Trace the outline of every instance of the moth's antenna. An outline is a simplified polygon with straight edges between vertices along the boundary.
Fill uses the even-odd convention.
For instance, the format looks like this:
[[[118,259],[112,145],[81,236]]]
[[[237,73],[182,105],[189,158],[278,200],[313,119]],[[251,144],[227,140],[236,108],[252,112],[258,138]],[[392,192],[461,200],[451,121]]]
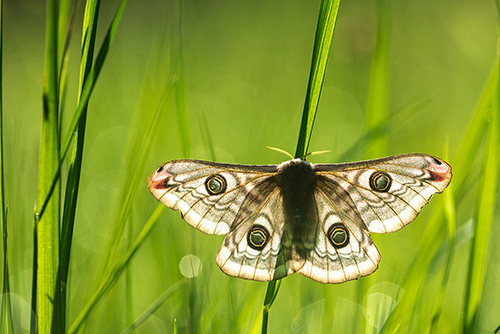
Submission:
[[[268,146],[266,146],[266,148],[282,153],[288,156],[292,159],[294,159],[294,157],[288,152],[282,149],[272,147]]]
[[[307,156],[320,154],[332,152],[329,150],[325,150],[323,151],[317,151],[308,153],[303,156],[302,158],[304,161]]]

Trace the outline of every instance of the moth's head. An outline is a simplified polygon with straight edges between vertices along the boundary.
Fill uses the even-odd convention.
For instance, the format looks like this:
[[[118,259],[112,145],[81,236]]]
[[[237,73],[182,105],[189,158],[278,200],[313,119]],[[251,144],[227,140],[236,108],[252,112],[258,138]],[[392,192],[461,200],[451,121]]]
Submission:
[[[302,166],[311,168],[311,164],[308,161],[298,158],[295,159],[293,159],[283,162],[279,165],[278,166],[278,170],[282,170],[287,168],[294,167]]]

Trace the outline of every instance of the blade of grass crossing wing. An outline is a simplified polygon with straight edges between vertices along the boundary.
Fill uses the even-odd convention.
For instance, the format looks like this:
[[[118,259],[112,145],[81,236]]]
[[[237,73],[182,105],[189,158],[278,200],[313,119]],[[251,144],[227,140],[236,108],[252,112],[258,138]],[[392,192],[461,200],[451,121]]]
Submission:
[[[57,55],[57,2],[53,0],[48,0],[46,18],[46,38],[45,42],[46,48],[43,87],[43,111],[40,153],[38,203],[44,203],[50,191],[54,177],[58,180],[59,152],[58,119],[58,78]],[[59,248],[59,220],[60,210],[59,205],[60,191],[59,187],[55,186],[51,196],[48,200],[44,215],[36,220],[38,249],[37,253],[37,302],[38,334],[50,333],[52,321],[56,280],[58,270]]]
[[[496,195],[500,158],[500,139],[499,116],[500,108],[498,99],[500,98],[500,78],[498,69],[500,65],[500,58],[497,54],[497,85],[492,88],[494,89],[491,102],[492,110],[488,127],[488,131],[485,150],[483,157],[482,171],[479,183],[479,187],[474,217],[475,228],[471,251],[464,303],[464,311],[465,315],[463,323],[463,331],[466,333],[472,333],[477,332],[479,310],[484,286],[484,279],[486,267],[486,255],[495,206],[495,193]]]

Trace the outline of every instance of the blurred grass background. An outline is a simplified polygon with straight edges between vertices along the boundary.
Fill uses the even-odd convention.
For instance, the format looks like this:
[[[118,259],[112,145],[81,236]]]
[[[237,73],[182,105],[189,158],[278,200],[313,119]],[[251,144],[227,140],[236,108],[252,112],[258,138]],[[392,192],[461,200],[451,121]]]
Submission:
[[[118,263],[158,205],[147,189],[146,178],[160,163],[182,157],[252,164],[279,163],[288,158],[264,147],[268,145],[293,152],[296,144],[307,83],[319,1],[273,1],[258,3],[251,1],[183,1],[181,11],[177,1],[129,1],[89,104],[82,171],[71,256],[68,292],[68,329],[91,298],[116,220],[126,229],[113,261]],[[387,94],[384,129],[386,155],[421,152],[443,157],[447,142],[452,165],[496,62],[496,15],[489,1],[412,1],[386,1],[384,21],[387,27],[386,66]],[[347,332],[366,333],[389,332],[389,328],[409,328],[418,334],[428,331],[446,266],[448,238],[445,219],[430,219],[445,198],[439,194],[413,223],[395,234],[372,236],[382,255],[379,270],[367,278],[339,285],[322,285],[297,274],[283,280],[280,291],[270,313],[269,333]],[[137,329],[137,333],[173,332],[175,318],[179,333],[245,333],[256,329],[267,284],[231,278],[222,274],[213,260],[224,237],[207,236],[189,227],[176,212],[165,210],[117,283],[102,299],[83,328],[86,332],[121,332],[182,277],[178,264],[185,255],[193,254],[201,260],[202,269],[199,276],[180,288]],[[8,207],[8,247],[11,299],[15,322],[21,332],[29,332],[33,253],[33,212],[37,199],[44,52],[45,2],[31,0],[4,1],[3,16],[3,130],[5,181],[5,202]],[[370,155],[362,138],[374,139],[367,113],[378,19],[377,1],[342,1],[324,86],[309,151],[332,150],[328,153],[311,157],[310,162],[338,162],[365,159]],[[483,161],[482,149],[467,157],[473,165],[466,175],[453,175],[464,180],[464,195],[455,203],[457,231],[453,259],[442,303],[442,312],[435,330],[438,334],[462,332],[464,295],[468,277],[474,214]],[[500,235],[499,212],[495,212],[486,260],[484,294],[475,333],[491,333],[500,323],[500,253],[494,236]],[[68,87],[62,119],[63,138],[77,102],[82,8],[75,27],[68,70]],[[102,2],[97,39],[99,45],[119,2]],[[414,269],[422,285],[412,286],[408,277],[416,258],[429,258],[430,265]],[[139,162],[145,164],[139,187],[130,191],[131,176]],[[123,221],[117,218],[127,192],[134,193]],[[432,242],[435,252],[421,247],[431,229],[437,236]],[[406,309],[405,298],[418,291],[417,302]],[[409,319],[400,325],[396,303]],[[141,149],[147,147],[152,139],[150,156],[140,156]],[[382,327],[387,315],[395,315]],[[152,123],[158,127],[151,136]]]

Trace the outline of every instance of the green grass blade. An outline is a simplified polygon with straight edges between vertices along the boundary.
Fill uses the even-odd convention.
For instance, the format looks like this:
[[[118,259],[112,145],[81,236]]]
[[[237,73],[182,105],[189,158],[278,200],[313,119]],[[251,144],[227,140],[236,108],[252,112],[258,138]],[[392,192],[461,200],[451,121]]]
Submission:
[[[57,55],[57,1],[49,0],[47,4],[46,25],[46,48],[43,87],[43,114],[40,153],[38,203],[44,203],[50,192],[54,178],[58,179],[59,153],[58,118],[58,78]],[[37,255],[37,284],[36,288],[37,296],[38,333],[43,334],[51,332],[51,328],[53,313],[53,303],[58,269],[59,249],[59,218],[60,212],[59,203],[60,191],[56,185],[45,208],[45,214],[36,221],[38,250]]]
[[[368,129],[376,131],[386,122],[387,115],[388,81],[388,48],[389,17],[387,0],[379,0],[376,2],[377,14],[377,21],[376,40],[374,52],[372,59],[369,86],[366,117]],[[370,141],[367,150],[367,158],[377,158],[386,155],[388,150],[388,140],[386,136],[381,133]]]
[[[269,311],[276,297],[282,282],[281,280],[278,280],[274,281],[269,281],[264,301],[262,315],[262,328],[261,332],[262,334],[266,334],[267,333],[268,323]]]
[[[62,67],[63,59],[65,58],[65,54],[68,52],[66,47],[68,39],[68,35],[67,33],[69,24],[70,26],[71,17],[71,13],[70,9],[72,1],[70,0],[60,0],[58,3],[59,10],[58,17],[58,28],[57,26],[58,32],[58,45],[63,46],[62,48],[58,49],[58,68],[61,69]]]
[[[182,72],[181,60],[174,61],[176,75],[172,75],[168,83],[158,109],[153,117],[151,125],[147,129],[146,142],[140,145],[135,141],[136,148],[132,150],[131,162],[127,166],[132,166],[128,175],[128,179],[124,184],[128,185],[124,188],[120,205],[113,227],[110,240],[96,281],[96,285],[94,293],[100,289],[101,281],[106,279],[110,272],[114,256],[123,234],[126,218],[129,214],[133,199],[143,180],[142,178],[154,138],[156,138],[162,124],[161,117],[166,114],[164,108],[172,99],[172,94],[175,99],[177,109],[178,123],[181,135],[181,146],[184,154],[189,154],[190,149],[189,132],[187,124],[187,113],[185,103],[183,96],[184,92],[183,81],[179,78],[183,77]],[[173,55],[173,58],[182,57],[180,53]]]
[[[317,25],[310,72],[304,107],[297,146],[295,154],[295,158],[302,158],[307,152],[318,106],[330,51],[339,8],[340,4],[340,0],[322,0],[321,2]]]
[[[482,143],[487,132],[488,123],[487,120],[490,117],[491,109],[489,105],[492,98],[491,95],[496,85],[496,70],[491,73],[491,75],[483,93],[476,110],[469,124],[465,135],[459,147],[457,155],[453,162],[453,180],[456,198],[461,198],[464,191],[468,190],[468,185],[465,181],[469,178],[469,171],[475,159],[470,159],[476,155]]]
[[[367,132],[366,141],[367,139],[365,158],[379,158],[387,155],[388,149],[388,141],[387,130],[389,126],[389,121],[387,118],[388,91],[389,87],[388,72],[388,47],[390,18],[387,0],[378,0],[376,3],[376,33],[375,45],[371,60],[371,67],[368,91],[366,115]],[[369,287],[375,285],[378,276],[371,275],[365,278],[357,284],[356,289],[357,303],[362,306]],[[353,332],[357,332],[361,328],[366,328],[366,318],[363,313],[365,311],[361,308],[357,308],[357,314],[353,322],[354,330]],[[333,326],[333,320],[330,319],[326,326]],[[325,320],[330,318],[325,313]]]
[[[67,285],[72,241],[80,178],[83,153],[87,109],[85,108],[78,124],[73,143],[73,148],[69,164],[69,169],[67,178],[61,232],[60,273],[59,271],[58,287],[56,295],[54,330],[57,332],[65,332],[66,322],[66,305]],[[98,12],[100,1],[87,1],[84,15],[81,59],[79,89],[79,97],[81,93],[82,86],[90,70],[92,63],[96,36]],[[70,35],[71,29],[67,31]],[[69,37],[65,41],[69,41]]]
[[[119,5],[108,30],[95,62],[90,71],[81,91],[79,102],[69,127],[68,132],[60,150],[60,156],[61,162],[53,175],[54,175],[50,189],[47,196],[45,197],[42,205],[38,212],[39,217],[42,217],[48,204],[51,193],[55,186],[61,165],[75,131],[78,124],[87,107],[89,99],[105,60],[119,23],[127,0],[122,0]]]
[[[144,226],[139,235],[125,256],[117,263],[113,269],[101,282],[81,312],[77,317],[69,329],[68,334],[76,333],[84,322],[90,315],[98,303],[110,288],[113,287],[116,282],[130,262],[133,257],[153,228],[166,207],[160,203],[150,217]]]
[[[36,259],[38,258],[37,251],[38,247],[36,221],[33,225],[33,252],[32,275],[32,280],[31,303],[31,310],[37,310],[37,263]],[[35,311],[31,312],[30,327],[30,334],[37,334],[38,330],[38,320],[37,315]]]
[[[119,5],[99,51],[98,55],[94,64],[91,69],[87,79],[85,82],[81,91],[80,99],[72,119],[66,136],[61,146],[60,157],[61,162],[58,167],[54,175],[50,190],[38,210],[38,216],[41,217],[44,212],[53,190],[55,187],[62,162],[69,148],[70,143],[75,133],[79,121],[88,104],[89,99],[101,70],[112,42],[122,15],[127,0],[122,0]]]
[[[437,301],[435,305],[429,331],[429,333],[437,333],[437,326],[442,311],[444,295],[452,265],[455,247],[456,233],[456,218],[454,197],[453,188],[453,184],[451,184],[444,193],[444,210],[447,224],[448,240],[449,238],[448,251],[446,255],[446,264]],[[446,153],[443,158],[448,162],[448,153]],[[448,146],[445,151],[448,152]]]
[[[63,45],[61,51],[62,53],[59,67],[60,71],[59,79],[60,95],[60,108],[59,112],[61,121],[63,119],[66,88],[67,71],[70,55],[70,45],[73,29],[81,2],[80,0],[76,0],[73,4],[70,12],[69,8],[72,1],[66,1],[60,2],[59,29],[59,45]]]
[[[381,333],[408,332],[412,332],[412,321],[421,296],[427,274],[432,271],[429,268],[436,253],[439,249],[440,242],[440,235],[443,229],[443,208],[441,198],[437,198],[438,202],[432,215],[428,222],[426,222],[426,227],[421,236],[422,241],[416,256],[410,261],[413,265],[409,269],[401,286],[405,289],[405,294],[384,325]]]
[[[113,225],[113,229],[107,249],[96,282],[97,287],[99,282],[110,269],[113,258],[122,236],[123,231],[125,227],[123,223],[129,214],[133,199],[143,180],[143,174],[154,139],[162,126],[161,118],[164,114],[164,110],[162,106],[166,105],[171,98],[172,88],[173,83],[170,83],[167,87],[164,95],[147,131],[146,139],[146,143],[140,143],[132,152],[128,166],[135,166],[135,168],[131,168],[125,183],[127,185],[123,190],[120,202],[120,206]]]
[[[122,334],[127,334],[132,333],[158,309],[165,302],[177,291],[187,284],[188,280],[187,278],[183,278],[177,282],[159,296],[155,302],[150,305],[135,321],[122,332]]]
[[[119,5],[104,39],[94,64],[91,69],[81,91],[80,99],[76,110],[71,121],[65,138],[61,146],[61,159],[66,153],[69,147],[70,142],[73,137],[75,131],[78,123],[88,103],[89,99],[108,53],[111,44],[113,40],[125,6],[128,0],[121,0]]]
[[[3,129],[3,1],[0,0],[0,228],[2,232],[3,264],[2,289],[2,295],[0,303],[0,334],[13,333],[13,323],[10,296],[9,263],[8,265],[8,241],[7,214],[5,204],[4,162]]]
[[[425,276],[421,273],[428,273],[431,260],[438,249],[440,229],[435,227],[443,225],[441,223],[445,218],[445,207],[439,203],[428,222],[426,222],[426,228],[422,234],[421,241],[416,257],[409,262],[415,264],[410,268],[402,285],[406,290],[404,297],[398,306],[390,316],[383,328],[383,333],[391,333],[401,331],[411,331],[411,321],[412,315],[418,303],[424,284]],[[456,204],[464,197],[467,184],[470,180],[466,177],[471,174],[472,163],[472,159],[481,148],[481,143],[484,137],[486,130],[487,123],[484,119],[485,115],[488,114],[488,108],[492,95],[491,90],[495,85],[496,72],[494,71],[490,78],[478,104],[478,106],[460,145],[460,149],[451,164],[453,167],[453,177],[452,181],[454,198]],[[412,287],[407,289],[404,287]]]
[[[500,92],[500,74],[499,70],[500,64],[500,58],[497,54],[497,85],[493,87],[493,92],[491,102],[492,111],[490,115],[485,151],[483,157],[483,162],[474,217],[475,226],[470,259],[464,303],[463,331],[466,333],[472,333],[477,332],[479,310],[483,292],[484,282],[484,278],[486,267],[486,255],[495,206],[495,196],[497,189],[497,185],[500,163],[500,135],[499,116],[500,108],[499,104]]]
[[[152,119],[150,124],[147,128],[146,141],[144,142],[132,141],[136,144],[131,154],[130,161],[126,165],[130,167],[127,180],[123,183],[127,185],[123,190],[118,211],[113,225],[113,229],[99,273],[96,280],[93,296],[97,294],[102,293],[99,297],[91,297],[96,298],[95,303],[105,294],[101,290],[102,282],[108,279],[110,274],[113,270],[112,265],[114,257],[117,253],[116,251],[122,236],[125,225],[124,223],[128,217],[132,204],[133,199],[143,180],[143,174],[153,142],[161,128],[162,123],[161,119],[165,115],[164,108],[171,100],[175,83],[172,81],[168,83],[159,106]],[[93,307],[88,310],[84,309],[81,314],[87,312],[89,314]],[[83,322],[89,315],[81,316]]]
[[[298,140],[295,154],[295,158],[301,158],[305,156],[308,148],[321,93],[322,87],[327,65],[340,4],[340,0],[322,0],[320,6],[318,18],[308,85]],[[264,302],[262,314],[262,334],[267,333],[269,311],[279,290],[281,280],[269,282]]]

